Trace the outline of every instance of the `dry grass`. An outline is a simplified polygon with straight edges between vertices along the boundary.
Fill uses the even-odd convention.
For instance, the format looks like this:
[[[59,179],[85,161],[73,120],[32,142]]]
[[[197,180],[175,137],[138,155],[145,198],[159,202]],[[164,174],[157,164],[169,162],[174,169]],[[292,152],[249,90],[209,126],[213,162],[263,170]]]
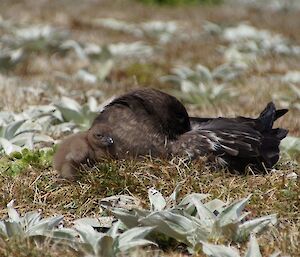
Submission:
[[[44,216],[63,214],[68,225],[72,220],[85,216],[96,216],[105,214],[99,204],[101,198],[115,194],[131,194],[141,199],[143,205],[147,205],[147,188],[154,186],[168,195],[179,181],[184,183],[182,195],[192,192],[209,193],[213,196],[229,202],[253,194],[251,201],[247,208],[254,217],[278,212],[279,224],[271,231],[259,237],[265,257],[277,249],[291,256],[300,256],[298,244],[300,240],[300,222],[299,215],[300,201],[299,166],[293,164],[284,157],[276,171],[266,175],[235,175],[223,170],[213,170],[202,163],[194,163],[189,166],[177,165],[161,160],[147,160],[140,162],[130,161],[102,163],[90,170],[84,171],[81,179],[77,182],[67,182],[58,179],[51,166],[40,166],[30,165],[18,175],[12,176],[0,170],[0,219],[6,216],[6,204],[12,199],[16,199],[17,208],[21,214],[31,210],[41,210]],[[282,34],[294,40],[295,44],[300,44],[299,26],[300,28],[299,11],[286,12],[263,11],[242,8],[238,9],[227,6],[170,8],[166,7],[144,6],[136,2],[124,0],[112,1],[33,1],[3,0],[0,4],[0,13],[3,17],[19,24],[49,24],[70,30],[73,38],[80,41],[94,42],[99,44],[123,41],[132,42],[138,39],[127,34],[114,32],[93,25],[91,21],[97,18],[112,17],[134,22],[153,20],[176,20],[180,23],[185,24],[188,31],[200,33],[205,20],[225,24],[235,24],[240,21],[248,21],[259,28],[269,29]],[[169,90],[170,86],[159,82],[159,76],[170,73],[170,68],[178,64],[190,66],[200,63],[212,68],[224,62],[223,56],[217,50],[222,42],[215,37],[208,36],[184,42],[173,41],[166,45],[163,50],[146,60],[126,60],[115,66],[107,81],[94,86],[72,81],[62,81],[57,72],[71,75],[80,68],[86,67],[90,64],[79,60],[70,55],[66,56],[53,55],[49,53],[37,53],[1,77],[0,91],[2,98],[0,102],[1,109],[19,111],[32,104],[46,104],[52,101],[54,95],[59,95],[58,87],[62,86],[68,91],[77,90],[73,97],[80,101],[84,101],[84,93],[92,87],[103,90],[106,97],[126,91],[134,87],[147,86]],[[258,61],[256,66],[231,86],[240,93],[233,103],[221,102],[213,106],[203,106],[199,107],[187,106],[191,114],[202,116],[237,115],[257,115],[271,99],[274,92],[284,94],[287,90],[282,82],[269,79],[273,75],[282,75],[291,70],[300,70],[299,58],[269,55]],[[31,241],[22,242],[18,239],[7,241],[0,237],[0,256],[77,256],[75,252],[61,246],[48,243],[37,245]],[[278,122],[278,125],[288,128],[291,135],[300,136],[300,126],[299,111],[293,110]],[[34,97],[20,91],[20,87],[29,85],[38,87],[42,84],[48,85],[46,90]],[[132,256],[185,256],[176,249],[166,249],[166,253],[132,253]],[[289,179],[287,175],[293,172],[298,173],[298,180]],[[154,40],[145,38],[146,42],[152,44]],[[14,91],[20,92],[16,100]],[[0,162],[8,160],[3,156]],[[16,78],[7,79],[12,76]]]

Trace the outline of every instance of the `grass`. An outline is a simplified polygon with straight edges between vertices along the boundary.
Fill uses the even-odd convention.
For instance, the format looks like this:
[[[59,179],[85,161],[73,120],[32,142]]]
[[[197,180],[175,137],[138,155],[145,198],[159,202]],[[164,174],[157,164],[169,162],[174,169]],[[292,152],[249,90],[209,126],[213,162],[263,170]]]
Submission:
[[[182,195],[192,192],[209,193],[212,198],[216,197],[229,202],[253,194],[250,203],[246,209],[251,212],[251,217],[257,217],[268,214],[277,213],[281,225],[275,228],[273,234],[260,238],[260,242],[269,242],[261,245],[264,253],[270,253],[277,248],[290,254],[297,255],[298,248],[292,243],[299,238],[299,217],[298,217],[300,202],[299,197],[300,189],[298,181],[287,179],[291,166],[282,167],[285,171],[278,174],[274,173],[266,175],[233,175],[224,170],[213,172],[202,163],[195,163],[187,167],[175,165],[159,160],[146,160],[142,162],[123,162],[103,163],[91,170],[83,170],[81,180],[72,183],[57,179],[57,175],[46,166],[38,170],[32,167],[25,170],[16,177],[1,176],[0,184],[4,185],[0,202],[1,208],[0,215],[5,215],[5,205],[12,198],[16,199],[17,208],[22,213],[27,211],[39,209],[46,216],[62,214],[69,225],[76,218],[90,216],[100,216],[104,214],[99,202],[103,197],[116,194],[130,194],[140,199],[143,206],[149,204],[143,199],[147,199],[147,189],[153,186],[159,189],[166,195],[170,194],[175,186],[179,181],[183,183]],[[173,244],[168,244],[164,249],[169,250],[176,248],[169,248]],[[9,241],[9,245],[15,243]],[[39,250],[34,248],[33,252]]]
[[[200,161],[186,166],[177,162],[146,159],[142,161],[120,161],[104,162],[91,169],[83,167],[81,180],[74,182],[60,180],[51,165],[51,156],[38,151],[25,151],[21,155],[5,156],[0,157],[0,220],[6,216],[6,205],[11,199],[16,199],[16,207],[21,214],[33,210],[40,210],[44,216],[63,214],[68,225],[75,219],[82,217],[106,215],[99,202],[104,197],[116,194],[129,194],[140,198],[142,206],[148,206],[147,189],[154,186],[164,194],[170,194],[178,182],[183,182],[182,195],[192,192],[208,193],[225,201],[230,202],[252,194],[251,203],[246,207],[253,217],[274,213],[278,213],[279,224],[272,230],[258,237],[265,257],[279,248],[285,255],[300,256],[300,251],[297,244],[300,240],[300,222],[299,217],[300,199],[299,166],[285,156],[275,168],[277,170],[266,175],[257,174],[236,175],[224,170],[215,170]],[[71,93],[73,98],[82,102],[89,90],[100,89],[107,98],[140,86],[160,88],[170,92],[173,88],[169,85],[159,82],[159,77],[170,73],[172,67],[183,64],[192,68],[198,62],[212,69],[224,62],[222,54],[218,51],[220,44],[226,44],[216,37],[203,35],[183,42],[174,40],[163,46],[148,59],[136,60],[121,60],[114,67],[113,71],[103,83],[92,86],[75,81],[62,79],[58,74],[73,74],[79,69],[94,65],[69,54],[65,56],[49,53],[33,54],[24,62],[0,75],[0,110],[21,111],[34,104],[48,104],[56,97],[62,95],[60,87]],[[183,6],[171,8],[164,6],[143,5],[137,1],[102,1],[90,3],[85,1],[72,2],[68,1],[25,1],[0,1],[0,15],[19,24],[49,24],[70,30],[73,39],[101,44],[109,42],[132,42],[139,39],[124,33],[113,32],[86,22],[98,18],[113,17],[131,22],[143,22],[149,20],[175,20],[185,27],[185,32],[202,34],[205,20],[223,24],[234,24],[246,20],[259,28],[269,29],[293,39],[294,43],[300,45],[298,10],[289,13],[277,12],[275,20],[273,10],[257,11],[241,7],[231,8],[227,5],[205,6]],[[284,95],[287,91],[286,86],[280,81],[271,79],[273,75],[283,75],[290,70],[300,70],[299,56],[289,57],[270,54],[259,60],[256,66],[248,71],[240,80],[234,82],[231,87],[239,93],[234,102],[218,102],[213,105],[186,105],[190,114],[200,116],[230,116],[239,115],[256,116],[272,98],[273,91]],[[80,253],[59,245],[54,245],[49,242],[38,244],[29,240],[22,241],[17,238],[8,241],[0,236],[0,256],[80,256]],[[300,136],[299,110],[293,109],[275,125],[288,128],[292,136]],[[165,256],[186,256],[182,247],[167,242],[163,247]],[[157,256],[153,250],[139,252],[134,256]],[[33,85],[37,94],[29,93],[22,89]],[[154,45],[154,40],[150,38],[143,38],[149,45]],[[292,172],[297,173],[298,179],[288,178]],[[4,32],[0,28],[0,36]]]
[[[15,238],[8,242],[2,237],[0,237],[0,255],[4,257],[16,256],[21,257],[52,257],[54,251],[56,256],[79,256],[79,254],[73,250],[69,249],[64,246],[54,245],[49,242],[45,242],[42,244],[38,244],[29,239],[25,239]]]

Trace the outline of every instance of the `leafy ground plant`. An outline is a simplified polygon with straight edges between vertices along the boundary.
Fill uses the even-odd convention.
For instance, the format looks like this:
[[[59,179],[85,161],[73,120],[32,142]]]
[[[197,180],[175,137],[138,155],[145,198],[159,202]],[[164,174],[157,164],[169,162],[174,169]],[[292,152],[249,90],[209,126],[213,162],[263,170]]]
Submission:
[[[209,196],[202,194],[188,194],[177,206],[176,201],[179,188],[178,186],[166,200],[158,191],[153,188],[148,191],[151,205],[150,210],[135,210],[135,217],[127,212],[119,209],[112,211],[121,220],[112,224],[111,228],[105,233],[96,231],[95,227],[101,228],[102,226],[96,218],[84,218],[74,221],[74,226],[70,228],[63,228],[63,215],[41,219],[40,213],[35,211],[27,212],[22,218],[13,206],[14,200],[7,205],[8,219],[0,221],[0,234],[9,239],[17,237],[38,239],[47,238],[67,245],[77,251],[96,257],[102,256],[113,257],[121,253],[125,253],[133,248],[157,244],[144,238],[152,232],[159,232],[186,244],[190,253],[197,253],[201,252],[213,257],[231,256],[238,257],[239,255],[236,249],[222,245],[214,245],[208,242],[221,240],[225,233],[235,234],[230,237],[230,242],[247,238],[251,234],[249,246],[245,257],[261,256],[258,244],[253,235],[266,227],[275,217],[267,216],[247,221],[243,223],[241,221],[247,214],[240,214],[248,198],[225,207],[225,203],[217,199],[202,204],[199,200]],[[124,232],[124,223],[127,227]]]
[[[300,151],[300,138],[298,137],[289,136],[285,138],[280,145],[280,148],[285,152],[291,156],[291,157],[299,155]]]
[[[118,255],[119,253],[126,252],[132,248],[140,247],[147,245],[156,245],[152,242],[143,238],[146,236],[152,231],[153,227],[138,227],[130,229],[120,234],[118,230],[120,223],[117,221],[107,233],[102,233],[98,232],[92,227],[83,223],[77,223],[75,226],[76,231],[79,233],[81,241],[78,243],[77,247],[83,249],[83,252],[87,253],[90,256],[100,257],[101,256],[113,257]]]
[[[227,100],[231,98],[235,95],[225,84],[221,84],[217,83],[218,78],[223,81],[232,80],[239,76],[243,69],[243,68],[228,64],[225,64],[218,67],[211,72],[208,68],[202,65],[197,65],[195,70],[183,66],[172,69],[173,74],[161,77],[161,82],[168,82],[173,84],[178,88],[172,91],[172,93],[184,101],[188,103],[199,105],[208,105],[217,103],[219,101]]]
[[[30,121],[26,123],[26,120],[18,120],[20,121],[15,121],[5,126],[0,127],[0,148],[7,154],[17,151],[21,151],[22,148],[33,149],[35,144],[40,142],[44,142],[53,143],[53,139],[46,135],[41,134],[39,125],[33,125]]]
[[[250,234],[254,234],[260,232],[265,229],[268,225],[276,223],[276,215],[270,215],[250,220],[244,221],[245,218],[249,213],[242,211],[251,196],[228,205],[218,199],[216,199],[203,203],[201,201],[209,196],[205,194],[191,194],[186,196],[179,204],[175,204],[178,187],[172,194],[172,195],[166,199],[157,191],[154,189],[149,190],[149,198],[151,205],[151,210],[135,209],[131,211],[118,208],[113,210],[114,215],[118,218],[129,228],[140,226],[155,226],[154,231],[164,234],[186,244],[191,253],[197,253],[201,247],[202,242],[217,241],[241,242],[245,241],[249,238]],[[173,205],[171,208],[167,203],[173,200]]]
[[[63,216],[59,216],[50,218],[41,219],[41,213],[34,211],[26,213],[22,218],[17,211],[13,207],[14,202],[13,200],[7,205],[8,219],[0,221],[0,231],[4,236],[9,237],[16,237],[16,236],[25,238],[28,237],[45,236],[49,236],[54,228],[58,226],[63,219]]]
[[[63,228],[62,226],[63,216],[59,216],[41,219],[41,214],[35,211],[27,212],[22,218],[13,206],[14,201],[12,201],[7,205],[8,219],[4,220],[0,220],[0,234],[9,239],[10,238],[20,237],[24,239],[29,238],[46,237],[68,245],[78,251],[80,251],[90,256],[101,257],[99,256],[112,257],[117,256],[119,253],[126,252],[130,249],[147,245],[155,245],[155,243],[144,238],[152,231],[153,227],[140,227],[130,229],[122,233],[118,232],[119,228],[120,222],[115,223],[107,233],[102,233],[98,232],[84,219],[74,221],[75,224],[73,228]],[[60,224],[61,228],[57,228]]]
[[[62,97],[55,105],[57,109],[61,112],[61,122],[72,122],[74,123],[82,129],[90,128],[89,127],[94,118],[98,115],[99,111],[97,103],[95,99],[91,97],[87,103],[81,106],[79,103],[72,99],[67,97]]]
[[[51,104],[47,106],[32,106],[18,114],[11,112],[0,112],[0,150],[2,149],[5,154],[10,154],[13,152],[19,152],[23,149],[28,149],[33,150],[36,145],[43,142],[46,145],[50,146],[56,142],[49,134],[56,136],[55,134],[61,134],[67,131],[71,131],[75,132],[79,130],[83,130],[89,128],[92,122],[103,106],[97,104],[96,98],[90,97],[87,102],[81,106],[77,101],[67,97],[61,97],[55,104]]]
[[[0,49],[2,50],[0,56],[0,70],[7,70],[13,68],[20,62],[25,60],[29,57],[31,53],[36,52],[49,51],[58,50],[60,45],[65,39],[67,35],[67,31],[61,31],[50,26],[46,25],[37,26],[19,27],[14,25],[10,23],[7,23],[6,28],[7,34],[2,39],[3,44],[1,44]]]
[[[214,245],[209,243],[203,242],[202,245],[202,250],[207,256],[212,257],[239,257],[241,256],[237,250],[235,248],[221,245]],[[256,236],[251,236],[249,241],[248,248],[244,256],[247,257],[262,257],[262,253],[260,251],[258,243],[255,237]],[[280,252],[277,252],[273,254],[269,257],[276,257],[280,255]]]

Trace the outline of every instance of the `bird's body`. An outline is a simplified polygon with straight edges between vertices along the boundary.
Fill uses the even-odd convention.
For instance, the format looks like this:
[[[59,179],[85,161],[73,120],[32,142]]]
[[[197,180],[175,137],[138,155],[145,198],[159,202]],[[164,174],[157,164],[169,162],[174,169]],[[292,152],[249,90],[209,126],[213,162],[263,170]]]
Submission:
[[[81,164],[85,164],[92,165],[104,158],[110,158],[114,155],[114,151],[113,140],[108,135],[110,129],[104,125],[100,124],[95,126],[87,131],[74,134],[65,138],[59,146],[54,156],[53,162],[54,168],[58,171],[60,176],[64,178],[70,179],[74,179],[78,174],[78,170]]]
[[[160,91],[152,89],[143,89],[134,91],[117,98],[107,105],[94,121],[92,126],[99,124],[105,124],[111,128],[111,135],[114,140],[116,149],[116,155],[118,159],[127,158],[132,158],[149,155],[156,157],[167,157],[169,154],[167,143],[171,140],[176,140],[178,136],[191,130],[188,114],[184,106],[174,97]]]
[[[107,105],[104,109],[96,118],[87,134],[100,130],[103,126],[107,128],[107,135],[113,139],[113,145],[110,150],[114,159],[127,159],[150,155],[156,157],[171,158],[175,156],[186,157],[190,159],[196,159],[203,156],[208,156],[210,160],[242,173],[249,164],[260,171],[271,167],[279,160],[279,142],[287,135],[287,130],[279,128],[272,129],[275,120],[285,114],[287,110],[276,110],[273,103],[269,103],[257,119],[243,117],[231,118],[207,118],[189,117],[185,107],[174,97],[160,91],[152,89],[138,89],[117,98]],[[102,150],[98,154],[103,157]],[[97,154],[93,149],[97,161]]]

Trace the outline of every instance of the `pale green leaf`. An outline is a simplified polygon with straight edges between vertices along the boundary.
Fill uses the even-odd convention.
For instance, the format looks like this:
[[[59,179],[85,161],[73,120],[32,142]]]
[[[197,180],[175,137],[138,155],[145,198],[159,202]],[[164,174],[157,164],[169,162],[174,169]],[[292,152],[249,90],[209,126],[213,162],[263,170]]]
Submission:
[[[0,220],[0,234],[7,235],[6,226],[5,227],[5,222]]]
[[[184,207],[186,212],[190,214],[191,216],[196,210],[196,208],[193,202],[192,203],[192,199],[199,199],[197,200],[201,201],[209,197],[209,194],[192,193],[184,197],[180,203],[177,205],[180,207]]]
[[[212,75],[209,69],[206,67],[200,64],[197,65],[195,70],[197,74],[199,77],[200,81],[205,82],[211,82],[213,79]]]
[[[138,217],[136,216],[131,212],[130,212],[127,210],[119,208],[114,208],[112,211],[113,214],[119,219],[129,228],[135,227],[138,226],[139,222],[138,221]]]
[[[164,198],[161,193],[154,188],[150,188],[148,191],[148,195],[151,205],[151,209],[154,211],[160,211],[164,209],[166,205],[166,202]]]
[[[75,240],[75,239],[78,235],[77,231],[71,228],[62,228],[58,229],[54,229],[51,234],[51,238],[62,240]]]
[[[102,63],[99,63],[97,67],[97,77],[98,81],[102,82],[102,80],[103,82],[110,73],[113,67],[114,63],[112,59],[110,59]]]
[[[75,224],[82,224],[93,227],[101,227],[101,225],[97,218],[93,218],[86,217],[78,219],[77,219],[72,222]]]
[[[259,247],[258,243],[255,237],[256,236],[251,236],[250,239],[249,245],[247,251],[245,255],[245,257],[262,257]]]
[[[288,136],[281,141],[280,146],[281,150],[286,152],[290,154],[295,154],[300,153],[300,137],[296,137]]]
[[[75,226],[74,226],[76,230],[79,234],[81,239],[82,239],[83,245],[84,246],[86,250],[91,251],[94,253],[92,254],[96,254],[99,249],[98,248],[99,241],[100,241],[103,236],[105,236],[105,234],[95,231],[91,226],[80,223],[81,224],[75,224]]]
[[[192,221],[185,217],[180,215],[174,214],[168,211],[164,211],[162,212],[155,212],[144,218],[139,220],[140,223],[147,226],[155,226],[155,230],[160,232],[181,242],[186,242],[186,234],[194,230],[194,225]]]
[[[240,256],[237,250],[233,248],[224,246],[222,245],[215,245],[203,242],[202,241],[203,248],[203,252],[210,257],[240,257]]]
[[[219,213],[221,212],[226,204],[222,201],[218,199],[214,199],[204,204],[211,212],[217,211]]]
[[[127,244],[131,243],[137,240],[145,238],[153,229],[153,227],[137,227],[128,230],[121,234],[120,235],[118,241],[119,239],[119,245],[120,249],[125,248]]]
[[[132,248],[144,246],[149,245],[153,245],[157,246],[158,245],[153,242],[149,240],[141,239],[136,239],[136,240],[129,242],[125,244],[121,244],[120,242],[119,249],[122,251],[126,251]]]
[[[8,237],[19,236],[25,235],[24,234],[24,232],[22,228],[20,223],[16,222],[4,221],[5,227],[6,232]]]
[[[21,221],[20,215],[18,213],[13,206],[14,204],[14,200],[11,200],[7,205],[7,210],[10,223],[11,222],[20,223]]]
[[[275,225],[277,221],[276,215],[274,214],[272,215],[264,216],[253,220],[249,220],[239,225],[235,235],[235,239],[240,241],[241,240],[247,239],[247,238],[250,234],[254,234],[258,233],[268,226],[270,224],[271,224]]]
[[[59,225],[59,223],[63,220],[63,216],[58,216],[56,217],[51,217],[40,220],[38,223],[28,228],[26,232],[29,236],[41,235],[45,235]]]
[[[208,226],[212,226],[216,220],[216,215],[212,212],[200,201],[198,197],[194,196],[192,196],[190,202],[196,207],[197,213],[196,217],[197,217],[201,220],[205,222]]]
[[[119,221],[115,222],[107,232],[107,235],[112,236],[110,237],[115,238],[117,237],[119,228],[124,224],[120,223],[122,222],[118,220]]]
[[[24,217],[22,217],[21,221],[22,225],[24,228],[28,228],[36,224],[40,221],[40,216],[41,216],[39,212],[33,211],[31,212],[29,212],[25,213]]]
[[[239,221],[239,218],[242,214],[242,212],[245,206],[249,200],[251,196],[250,194],[248,197],[238,201],[238,202],[232,204],[225,208],[218,216],[218,220],[219,224],[221,227]]]
[[[19,120],[21,121],[16,121],[9,124],[5,129],[3,137],[8,140],[12,139],[15,135],[15,134],[17,131],[22,125],[26,120]]]

